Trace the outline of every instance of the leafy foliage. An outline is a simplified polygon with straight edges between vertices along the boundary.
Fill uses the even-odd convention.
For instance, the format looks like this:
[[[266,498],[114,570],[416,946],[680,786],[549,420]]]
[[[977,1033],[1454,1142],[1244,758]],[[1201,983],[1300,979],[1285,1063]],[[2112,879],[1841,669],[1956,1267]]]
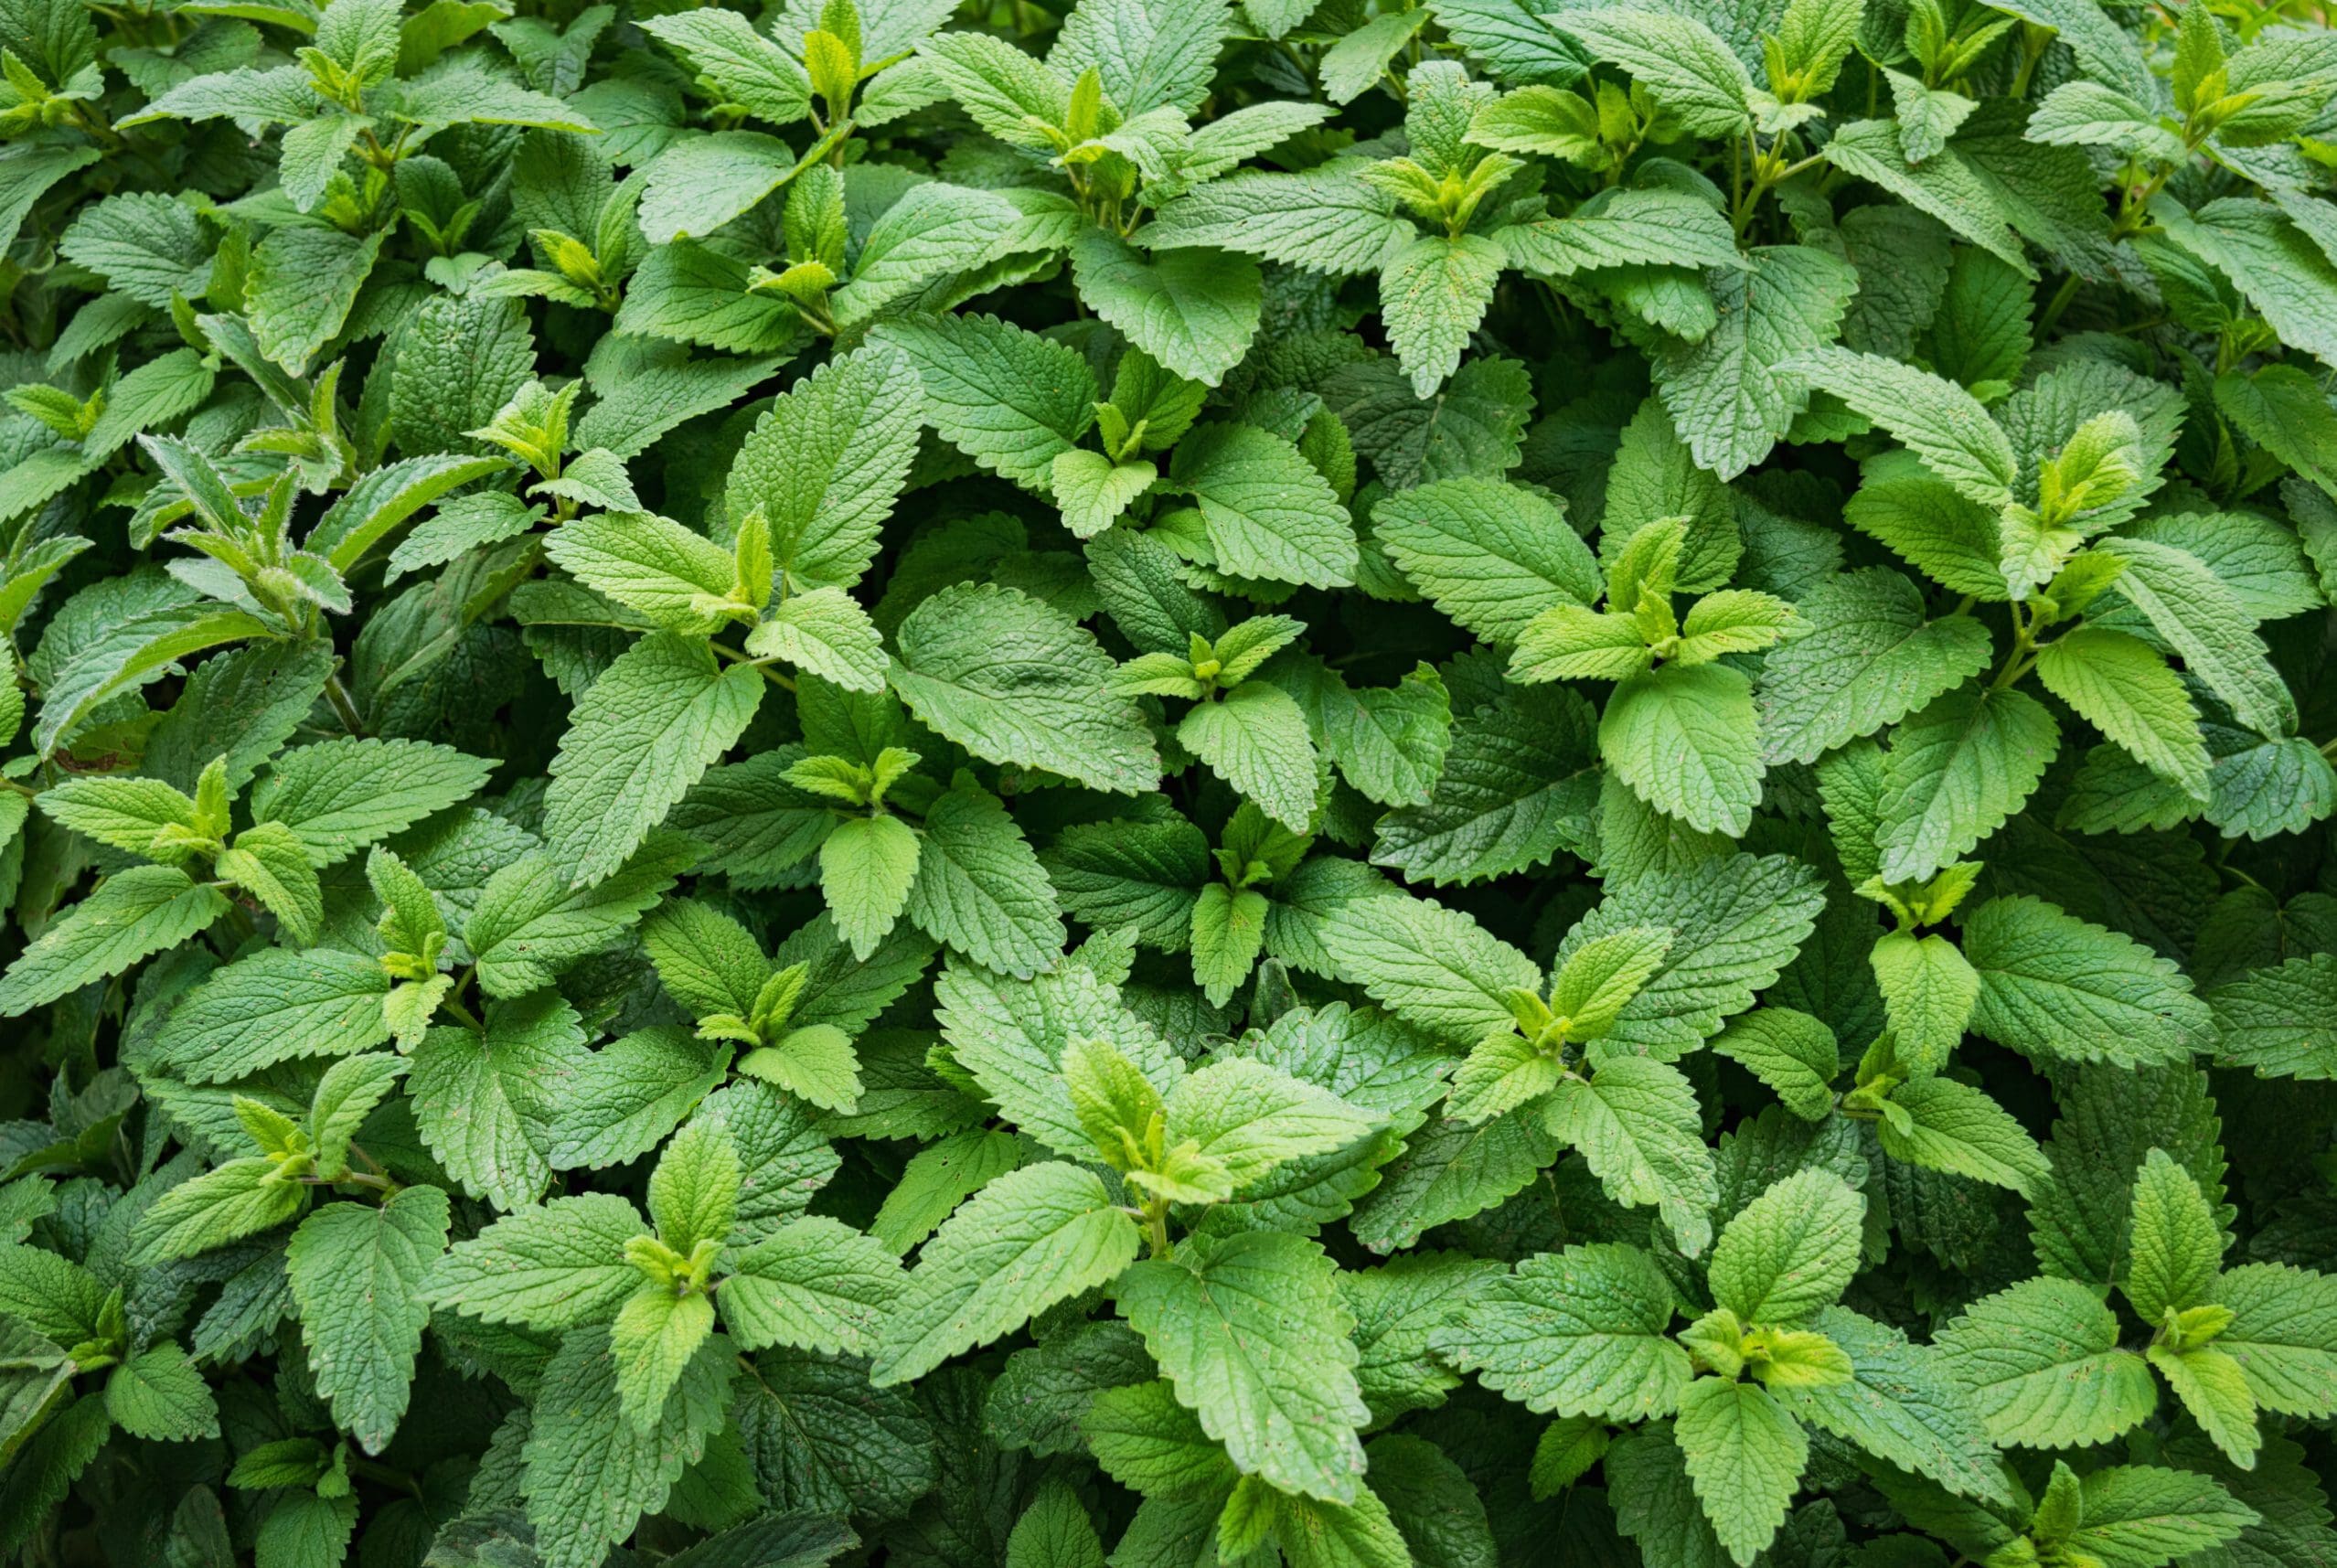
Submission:
[[[31,1563],[281,1568],[2326,1568],[2337,1395],[2337,32],[2304,0],[786,0],[768,6],[471,0],[0,1],[0,1555]]]

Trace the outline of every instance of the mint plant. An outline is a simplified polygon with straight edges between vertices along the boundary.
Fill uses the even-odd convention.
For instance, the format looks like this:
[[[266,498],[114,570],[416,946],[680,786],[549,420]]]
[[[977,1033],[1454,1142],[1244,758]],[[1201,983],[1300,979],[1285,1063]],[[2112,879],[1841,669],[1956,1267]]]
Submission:
[[[2335,1560],[2337,1051],[2337,32],[2298,0],[1757,0],[1739,7],[1509,0],[791,0],[769,8],[464,0],[0,1],[0,1556],[27,1563],[389,1568],[2316,1568]]]

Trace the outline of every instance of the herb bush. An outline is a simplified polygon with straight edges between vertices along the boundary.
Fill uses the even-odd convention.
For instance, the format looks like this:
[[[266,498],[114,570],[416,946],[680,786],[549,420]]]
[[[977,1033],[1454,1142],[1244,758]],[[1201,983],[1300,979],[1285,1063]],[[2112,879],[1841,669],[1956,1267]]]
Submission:
[[[835,0],[743,10],[396,0],[0,1],[6,419],[0,421],[6,1051],[0,1135],[0,1548],[33,1563],[787,1568],[833,1563],[1062,1568],[1472,1568],[1569,1561],[1670,1568],[2325,1568],[2337,1555],[2322,1480],[2337,1387],[2337,872],[2329,596],[2337,584],[2337,39],[2310,6],[2193,0],[2174,13],[2068,0],[1749,0],[1736,5],[1233,0]]]

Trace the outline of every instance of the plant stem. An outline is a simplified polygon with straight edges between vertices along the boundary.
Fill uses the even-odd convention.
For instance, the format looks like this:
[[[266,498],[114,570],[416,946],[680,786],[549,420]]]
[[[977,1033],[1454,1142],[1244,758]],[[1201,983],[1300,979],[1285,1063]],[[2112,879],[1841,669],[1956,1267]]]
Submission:
[[[336,668],[327,678],[325,695],[347,733],[352,736],[362,736],[365,732],[364,722]]]
[[[2041,340],[2052,330],[2073,300],[2082,281],[2076,273],[2073,272],[2065,276],[2047,304],[2038,321],[2035,336]]]
[[[1168,1231],[1168,1200],[1165,1197],[1148,1196],[1144,1204],[1143,1209],[1151,1257],[1162,1260],[1169,1255],[1172,1248]]]

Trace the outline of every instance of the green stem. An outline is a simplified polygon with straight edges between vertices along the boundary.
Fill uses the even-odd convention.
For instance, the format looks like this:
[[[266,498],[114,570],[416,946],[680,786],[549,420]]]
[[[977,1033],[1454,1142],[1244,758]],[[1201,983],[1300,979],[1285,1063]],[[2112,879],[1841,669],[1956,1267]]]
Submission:
[[[2039,320],[2035,335],[2041,341],[2052,330],[2073,300],[2082,282],[2078,275],[2073,272],[2065,276],[2047,304]]]
[[[2033,665],[2034,624],[2024,615],[2020,603],[2014,602],[2011,607],[2014,625],[2015,638],[2012,651],[1990,685],[1990,690],[2005,690],[2023,677]]]
[[[347,1461],[350,1473],[408,1493],[418,1502],[426,1500],[420,1482],[409,1473],[352,1454]]]
[[[2024,22],[2022,28],[2023,54],[2010,96],[2016,100],[2026,99],[2035,69],[2044,56],[2054,35],[2052,30]]]
[[[797,689],[795,681],[766,662],[753,657],[742,652],[720,644],[711,644],[712,650],[719,657],[755,668],[769,681],[781,688],[792,693]]]
[[[339,670],[336,669],[328,677],[325,691],[329,702],[347,733],[352,736],[362,736],[365,732],[364,723],[351,696],[341,678]]]
[[[1165,1197],[1150,1196],[1142,1206],[1151,1257],[1164,1260],[1169,1255],[1172,1248],[1168,1231],[1168,1200]]]
[[[2140,187],[2127,186],[2110,239],[2114,240],[2140,232],[2146,225],[2148,206],[2172,176],[2179,165],[2171,163],[2162,166]]]

